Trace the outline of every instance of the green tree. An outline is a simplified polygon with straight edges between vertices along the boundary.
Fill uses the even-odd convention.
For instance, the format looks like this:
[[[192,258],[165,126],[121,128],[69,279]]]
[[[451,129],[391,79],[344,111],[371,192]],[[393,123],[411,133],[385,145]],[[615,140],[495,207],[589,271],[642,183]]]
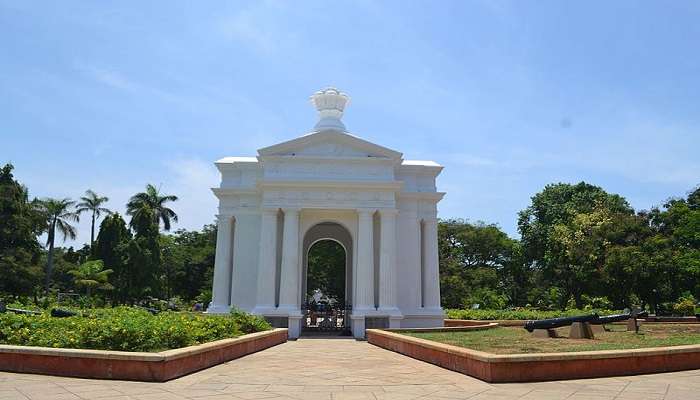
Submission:
[[[52,280],[51,287],[60,292],[68,292],[76,289],[74,282],[73,276],[70,271],[76,269],[81,263],[82,256],[75,251],[72,247],[67,248],[57,247],[54,250],[52,276]],[[44,253],[44,258],[47,256]]]
[[[159,280],[165,284],[164,290],[168,298],[177,296],[189,301],[193,300],[205,291],[211,290],[215,255],[217,227],[212,224],[204,226],[201,231],[178,230],[173,235],[160,235],[160,243],[163,259],[162,278]]]
[[[133,216],[130,224],[133,228],[134,219],[140,219],[141,215],[148,212],[157,228],[162,221],[165,232],[171,229],[171,221],[178,222],[178,215],[171,209],[166,206],[167,203],[178,200],[178,197],[173,195],[162,195],[156,187],[147,183],[145,192],[138,193],[131,197],[127,205],[127,215]]]
[[[98,195],[90,189],[88,189],[83,197],[80,198],[81,201],[76,205],[76,213],[79,215],[88,211],[91,215],[91,239],[90,244],[91,248],[94,247],[95,239],[95,222],[103,213],[109,215],[112,211],[101,206],[109,200],[108,197]]]
[[[333,240],[323,240],[316,243],[309,249],[308,256],[307,285],[307,298],[313,294],[315,290],[319,290],[326,296],[342,304],[345,300],[345,276],[346,258],[345,249],[337,242]]]
[[[130,300],[142,299],[147,296],[160,296],[162,285],[158,278],[161,274],[162,258],[157,220],[154,217],[154,212],[147,206],[145,206],[132,216],[131,224],[135,233],[127,248],[127,263],[130,294]]]
[[[687,203],[690,209],[695,210],[700,210],[700,185],[698,185],[692,190],[690,192],[687,197]]]
[[[114,270],[104,268],[104,263],[100,260],[92,260],[81,264],[80,266],[70,271],[74,278],[75,286],[86,288],[86,295],[90,298],[92,290],[96,289],[107,290],[112,290],[114,287],[109,282],[109,276]]]
[[[44,214],[47,219],[47,227],[46,225],[48,251],[45,275],[45,293],[49,292],[51,281],[51,275],[53,267],[53,262],[55,239],[57,230],[63,237],[64,242],[68,238],[75,239],[76,235],[75,228],[69,223],[79,221],[79,215],[72,211],[75,202],[67,198],[59,199],[48,198],[41,201],[41,206]]]
[[[594,293],[596,286],[602,282],[599,275],[604,262],[607,243],[604,233],[612,226],[612,218],[607,209],[602,207],[587,213],[579,213],[566,223],[558,223],[553,228],[550,240],[551,249],[547,254],[551,263],[548,271],[552,273],[552,277],[566,294],[573,296],[577,308],[583,308],[583,295],[589,293]]]
[[[449,220],[438,223],[438,241],[440,265],[442,305],[449,308],[469,307],[473,304],[478,304],[482,307],[502,307],[509,303],[515,303],[523,299],[527,283],[522,266],[517,264],[520,260],[517,241],[511,239],[496,226],[482,223],[473,224],[460,220]]]
[[[665,260],[664,258],[665,272],[669,278],[670,292],[666,301],[676,301],[688,291],[695,297],[700,297],[700,208],[697,203],[700,189],[696,188],[684,199],[670,199],[660,208],[653,208],[649,214],[651,227],[655,234],[663,238]]]
[[[552,285],[557,287],[562,295],[560,307],[564,308],[571,297],[581,306],[584,292],[600,282],[580,280],[588,278],[594,279],[597,273],[595,269],[604,261],[605,239],[605,229],[610,226],[608,221],[618,215],[632,215],[633,211],[625,199],[619,195],[607,193],[599,187],[582,182],[574,185],[561,183],[548,185],[539,193],[532,197],[531,205],[519,213],[518,224],[525,260],[534,267],[542,281],[537,283],[543,287]]]
[[[14,179],[12,172],[13,167],[10,163],[0,169],[0,277],[0,293],[5,293],[13,295],[26,295],[30,293],[40,279],[41,269],[39,263],[41,252],[41,247],[37,239],[44,227],[44,217],[37,209],[36,202],[29,200],[27,189]]]
[[[644,243],[652,236],[647,213],[641,212],[635,215],[615,214],[611,216],[611,222],[603,233],[606,243],[604,257],[602,258],[601,283],[595,287],[598,294],[608,297],[615,309],[631,308],[635,306],[646,305],[651,297],[654,286],[658,284],[660,278],[654,266],[650,264],[650,254],[646,253]]]
[[[131,291],[130,285],[131,281],[130,277],[132,273],[127,262],[127,250],[132,236],[123,218],[118,213],[114,213],[104,218],[100,226],[94,249],[94,257],[102,261],[105,267],[114,271],[112,282],[115,284],[115,290],[112,292],[116,301],[120,303],[125,303],[130,299]]]

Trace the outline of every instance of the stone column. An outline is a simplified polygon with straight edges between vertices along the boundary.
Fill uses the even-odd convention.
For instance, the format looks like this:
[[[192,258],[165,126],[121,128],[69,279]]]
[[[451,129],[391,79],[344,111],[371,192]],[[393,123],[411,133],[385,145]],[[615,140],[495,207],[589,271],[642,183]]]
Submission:
[[[437,218],[424,219],[423,233],[424,233],[423,243],[424,247],[424,273],[423,280],[424,294],[425,298],[423,300],[424,308],[431,309],[441,309],[440,296],[439,267],[438,242],[437,223]]]
[[[388,311],[394,314],[397,310],[396,263],[396,216],[399,210],[391,209],[380,210],[380,251],[379,292],[379,310]]]
[[[299,285],[300,279],[299,256],[299,209],[284,209],[283,243],[282,248],[281,278],[280,297],[279,309],[287,309],[299,313],[300,305],[300,300]]]
[[[208,308],[207,312],[212,313],[226,313],[230,310],[231,298],[232,256],[232,248],[233,244],[232,240],[233,218],[229,215],[218,215],[217,241],[216,246],[214,275],[213,280],[213,287],[212,300]]]
[[[373,236],[373,210],[363,209],[358,209],[358,216],[357,254],[356,271],[356,288],[355,303],[353,311],[374,310],[374,267]]]
[[[260,243],[257,283],[257,303],[254,312],[258,314],[270,313],[275,307],[275,301],[277,242],[277,209],[263,209],[261,213]]]

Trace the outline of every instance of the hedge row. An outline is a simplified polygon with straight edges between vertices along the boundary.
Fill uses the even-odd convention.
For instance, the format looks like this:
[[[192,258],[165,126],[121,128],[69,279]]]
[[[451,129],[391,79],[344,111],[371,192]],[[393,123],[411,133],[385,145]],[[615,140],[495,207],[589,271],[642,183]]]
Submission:
[[[270,329],[270,325],[261,318],[240,312],[235,312],[229,315],[212,315],[170,312],[164,312],[154,315],[142,309],[126,307],[110,308],[90,310],[80,316],[65,318],[53,318],[46,312],[40,315],[18,315],[11,313],[0,314],[0,344],[49,347],[152,352],[183,347]]]
[[[562,311],[545,311],[522,308],[524,309],[501,310],[475,309],[446,309],[447,317],[451,319],[493,320],[534,320],[573,316],[590,314],[595,312],[601,315],[606,315],[622,313],[622,311],[609,310],[605,309],[593,310],[569,309]]]

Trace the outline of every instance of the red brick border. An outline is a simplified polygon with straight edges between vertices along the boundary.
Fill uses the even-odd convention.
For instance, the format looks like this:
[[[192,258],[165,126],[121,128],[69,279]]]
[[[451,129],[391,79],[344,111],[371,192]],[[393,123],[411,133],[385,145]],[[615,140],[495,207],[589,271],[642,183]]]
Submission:
[[[367,334],[368,342],[374,345],[493,383],[498,382],[523,382],[601,377],[667,372],[700,368],[700,345],[679,346],[642,349],[556,353],[498,355],[459,347],[376,329],[368,329]]]
[[[226,339],[194,346],[155,353],[68,349],[59,349],[36,347],[0,345],[0,371],[24,373],[31,373],[73,377],[161,382],[169,380],[268,348],[287,341],[287,329],[275,329],[270,331],[255,333],[232,339]]]

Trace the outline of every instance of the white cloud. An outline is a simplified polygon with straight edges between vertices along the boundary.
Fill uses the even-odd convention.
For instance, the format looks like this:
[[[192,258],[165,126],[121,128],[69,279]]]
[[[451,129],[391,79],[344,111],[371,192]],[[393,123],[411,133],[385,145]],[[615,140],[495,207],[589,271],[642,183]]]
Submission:
[[[185,96],[161,89],[156,87],[143,84],[132,78],[113,68],[109,68],[78,61],[74,63],[75,69],[88,77],[101,84],[120,91],[140,96],[157,98],[157,99],[180,105],[188,108],[192,108],[193,99]]]
[[[85,63],[76,63],[76,69],[97,81],[107,86],[117,89],[129,92],[137,92],[143,89],[142,86],[133,81],[117,71],[109,69],[102,68]]]
[[[179,223],[175,225],[173,229],[200,229],[205,224],[212,223],[217,210],[217,201],[210,188],[218,186],[219,174],[213,163],[194,158],[182,159],[167,162],[166,166],[174,175],[172,181],[168,186],[167,194],[176,194],[180,199],[171,205],[179,217]]]
[[[259,53],[268,54],[274,53],[283,46],[288,45],[293,41],[296,35],[291,26],[287,23],[292,19],[289,15],[290,10],[286,9],[286,3],[275,1],[261,1],[253,3],[250,7],[241,10],[231,16],[225,17],[218,24],[219,31],[226,39],[236,41]]]
[[[221,25],[222,31],[227,38],[235,40],[254,48],[265,53],[271,53],[276,46],[275,40],[270,31],[265,29],[258,21],[253,13],[248,10],[236,14],[234,17],[224,21]]]

